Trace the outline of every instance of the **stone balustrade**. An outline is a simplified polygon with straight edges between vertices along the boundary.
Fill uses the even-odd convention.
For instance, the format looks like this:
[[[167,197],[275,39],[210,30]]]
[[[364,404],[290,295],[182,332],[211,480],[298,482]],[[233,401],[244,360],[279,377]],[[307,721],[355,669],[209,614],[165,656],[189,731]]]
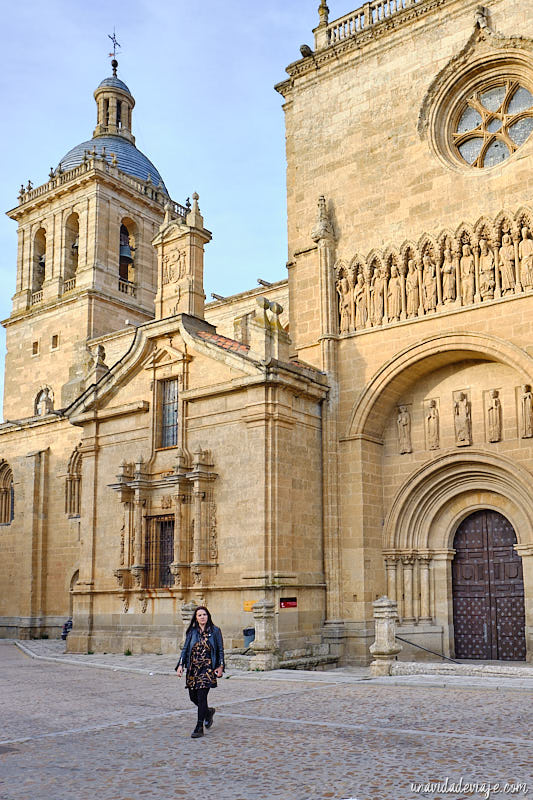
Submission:
[[[342,40],[352,37],[365,30],[422,1],[420,0],[374,0],[374,2],[365,3],[362,7],[334,21],[327,26],[326,37],[327,46],[333,45]]]
[[[125,184],[159,204],[164,206],[169,200],[168,196],[149,180],[144,181],[133,177],[122,171],[114,164],[109,162],[97,154],[89,152],[83,162],[79,165],[63,172],[58,169],[46,183],[32,189],[29,183],[25,190],[22,186],[18,198],[20,205],[33,201],[62,186],[71,183],[91,171],[102,172],[118,177]],[[184,219],[189,212],[189,208],[174,201],[170,201],[171,208],[174,214]]]
[[[76,277],[74,277],[64,281],[63,291],[66,293],[73,290],[76,286]]]

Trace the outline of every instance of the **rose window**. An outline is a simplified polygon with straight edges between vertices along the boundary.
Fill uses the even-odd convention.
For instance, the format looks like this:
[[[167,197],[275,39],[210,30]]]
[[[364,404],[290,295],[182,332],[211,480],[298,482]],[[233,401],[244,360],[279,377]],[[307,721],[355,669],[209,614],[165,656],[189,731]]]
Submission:
[[[462,107],[453,135],[454,145],[463,162],[474,167],[482,168],[496,165],[505,160],[525,142],[533,131],[533,94],[517,81],[506,81],[476,90]]]

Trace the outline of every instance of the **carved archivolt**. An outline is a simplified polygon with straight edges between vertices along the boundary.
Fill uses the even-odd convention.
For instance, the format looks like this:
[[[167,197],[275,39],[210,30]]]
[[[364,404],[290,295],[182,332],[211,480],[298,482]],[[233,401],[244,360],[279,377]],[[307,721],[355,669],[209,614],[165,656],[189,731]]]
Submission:
[[[530,438],[533,434],[533,420],[531,382],[533,371],[533,358],[514,344],[492,335],[466,332],[457,332],[448,334],[433,336],[415,346],[408,346],[380,367],[373,377],[361,391],[354,405],[346,436],[365,434],[379,439],[382,434],[383,426],[392,410],[401,400],[396,387],[401,384],[403,394],[406,384],[404,373],[416,365],[416,376],[418,380],[421,375],[450,362],[450,354],[456,351],[486,360],[502,363],[511,367],[528,382],[521,386],[517,399],[520,405],[521,437]]]
[[[340,258],[335,265],[340,334],[344,334],[452,310],[533,291],[533,210],[522,206],[513,216],[503,210],[492,220],[482,216],[475,224],[462,223],[453,233],[444,229],[436,238],[425,233],[417,243],[406,241],[399,247],[388,246],[383,250],[372,250],[365,258],[356,253],[349,263]]]

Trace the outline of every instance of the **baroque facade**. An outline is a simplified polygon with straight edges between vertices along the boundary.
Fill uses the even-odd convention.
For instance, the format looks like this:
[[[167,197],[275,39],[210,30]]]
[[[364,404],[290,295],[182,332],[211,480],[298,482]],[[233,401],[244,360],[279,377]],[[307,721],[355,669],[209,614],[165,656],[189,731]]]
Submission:
[[[0,628],[6,637],[55,633],[68,612],[74,615],[71,650],[175,651],[195,603],[208,601],[225,632],[235,663],[255,666],[366,663],[373,636],[373,602],[384,593],[397,602],[405,658],[424,657],[415,645],[461,658],[519,661],[533,658],[533,27],[523,3],[494,0],[485,9],[468,0],[376,0],[333,22],[322,0],[313,51],[306,46],[276,88],[283,98],[287,134],[288,280],[205,305],[202,259],[210,239],[195,195],[183,205],[172,201],[156,168],[137,150],[132,130],[133,95],[115,72],[96,89],[97,123],[92,139],[69,151],[43,187],[21,187],[18,206],[8,214],[20,224],[17,287],[7,327],[5,422],[0,428],[0,542],[2,553]],[[257,629],[251,650],[244,648],[242,630]]]

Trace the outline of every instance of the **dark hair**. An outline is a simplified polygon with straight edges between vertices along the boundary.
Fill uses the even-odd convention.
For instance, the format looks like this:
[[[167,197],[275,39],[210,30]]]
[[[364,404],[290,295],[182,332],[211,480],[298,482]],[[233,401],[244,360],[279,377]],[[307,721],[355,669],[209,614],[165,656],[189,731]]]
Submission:
[[[208,617],[205,629],[209,631],[213,628],[213,622],[209,610],[204,606],[199,606],[195,608],[190,624],[187,629],[186,634],[187,634],[195,628],[199,629],[197,618],[197,612],[200,610],[204,610]]]

